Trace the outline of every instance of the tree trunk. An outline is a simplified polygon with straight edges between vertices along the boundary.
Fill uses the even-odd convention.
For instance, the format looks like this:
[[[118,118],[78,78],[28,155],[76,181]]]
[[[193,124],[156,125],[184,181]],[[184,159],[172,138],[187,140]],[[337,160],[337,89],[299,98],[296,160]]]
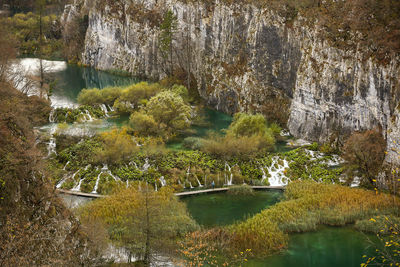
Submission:
[[[145,266],[150,266],[150,227],[149,212],[148,193],[148,186],[146,183],[145,202],[146,221],[146,238],[145,249],[144,262]]]

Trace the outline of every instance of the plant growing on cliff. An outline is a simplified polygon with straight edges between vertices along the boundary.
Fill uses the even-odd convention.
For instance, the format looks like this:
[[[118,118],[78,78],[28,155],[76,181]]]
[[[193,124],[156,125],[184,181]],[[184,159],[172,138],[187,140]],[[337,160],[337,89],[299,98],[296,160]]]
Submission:
[[[348,174],[352,177],[358,175],[363,179],[363,183],[368,186],[374,186],[376,183],[376,178],[381,169],[385,154],[386,143],[382,135],[378,129],[374,129],[363,132],[357,132],[350,136],[343,147],[343,157],[346,161],[345,167]]]
[[[162,56],[164,60],[168,61],[169,71],[167,67],[164,71],[170,76],[173,76],[173,45],[174,35],[177,30],[178,23],[177,18],[171,10],[168,10],[165,14],[162,22],[160,26],[160,30],[159,45]]]

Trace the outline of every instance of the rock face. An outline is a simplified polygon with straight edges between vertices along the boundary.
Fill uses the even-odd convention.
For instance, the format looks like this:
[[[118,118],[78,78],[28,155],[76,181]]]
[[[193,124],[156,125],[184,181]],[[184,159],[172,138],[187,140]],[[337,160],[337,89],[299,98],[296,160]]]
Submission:
[[[285,20],[267,8],[260,8],[250,5],[227,5],[215,0],[213,4],[174,0],[157,1],[159,0],[103,1],[95,6],[89,7],[89,1],[77,0],[76,6],[84,6],[89,15],[89,24],[82,58],[84,63],[103,70],[118,69],[127,71],[135,75],[155,79],[164,78],[169,62],[162,57],[159,47],[159,26],[166,11],[171,9],[177,17],[178,26],[173,41],[173,64],[175,70],[182,69],[191,73],[195,77],[200,95],[211,105],[220,110],[230,113],[242,111],[285,113],[284,106],[279,101],[283,96],[291,100],[289,119],[286,125],[294,136],[316,141],[325,142],[334,135],[372,128],[378,126],[382,127],[385,137],[390,127],[395,125],[388,120],[396,120],[395,110],[398,103],[400,68],[399,57],[393,56],[389,64],[381,65],[359,52],[341,50],[333,47],[318,35],[319,28],[306,26],[305,19],[300,17],[289,28],[285,24]]]

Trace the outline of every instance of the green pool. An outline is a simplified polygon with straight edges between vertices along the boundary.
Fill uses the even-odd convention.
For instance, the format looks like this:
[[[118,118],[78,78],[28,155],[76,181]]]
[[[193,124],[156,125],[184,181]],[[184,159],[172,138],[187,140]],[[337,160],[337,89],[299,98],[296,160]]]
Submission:
[[[354,229],[350,226],[344,227],[332,227],[322,226],[315,232],[291,234],[288,249],[281,254],[268,257],[264,259],[251,260],[244,266],[255,267],[260,267],[264,266],[273,267],[354,267],[359,266],[363,261],[362,256],[366,254],[373,255],[374,249],[369,240],[373,242],[377,241],[376,237],[372,235],[366,235]],[[202,226],[207,227],[227,225],[240,220],[259,212],[263,209],[268,207],[278,202],[282,196],[281,191],[259,191],[253,196],[232,196],[225,193],[211,194],[206,194],[189,197],[182,199],[187,205],[189,211],[195,220]]]

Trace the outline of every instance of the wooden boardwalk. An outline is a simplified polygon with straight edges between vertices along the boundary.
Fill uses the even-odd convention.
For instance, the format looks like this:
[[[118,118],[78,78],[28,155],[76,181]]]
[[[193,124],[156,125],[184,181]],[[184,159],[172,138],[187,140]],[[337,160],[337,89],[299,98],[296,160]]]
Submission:
[[[179,197],[184,196],[188,196],[201,194],[210,193],[216,193],[221,192],[228,191],[229,187],[225,187],[221,188],[210,189],[198,190],[190,191],[175,193],[175,195]],[[100,198],[107,197],[104,195],[97,194],[91,193],[86,193],[78,191],[66,190],[61,189],[57,189],[56,192],[63,194],[73,195],[82,197],[93,198]],[[252,186],[253,189],[258,190],[266,190],[271,189],[284,190],[284,186]]]

